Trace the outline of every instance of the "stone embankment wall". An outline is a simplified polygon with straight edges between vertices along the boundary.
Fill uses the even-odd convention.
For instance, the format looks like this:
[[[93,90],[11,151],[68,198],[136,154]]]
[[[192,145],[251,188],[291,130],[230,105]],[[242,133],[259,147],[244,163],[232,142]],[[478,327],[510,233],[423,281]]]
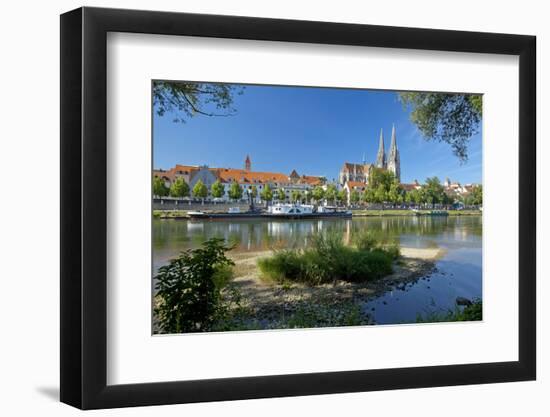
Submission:
[[[249,204],[244,202],[234,203],[227,203],[219,202],[221,203],[204,202],[204,204],[198,201],[189,201],[170,199],[153,199],[153,210],[179,210],[194,211],[203,210],[226,211],[231,207],[239,207],[241,211],[247,211],[249,208]]]

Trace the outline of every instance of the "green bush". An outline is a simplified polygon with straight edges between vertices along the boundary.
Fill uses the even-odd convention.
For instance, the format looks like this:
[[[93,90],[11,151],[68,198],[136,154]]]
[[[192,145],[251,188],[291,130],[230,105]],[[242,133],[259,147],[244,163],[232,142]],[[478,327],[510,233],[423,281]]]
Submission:
[[[201,332],[210,330],[220,312],[221,304],[221,291],[231,277],[231,268],[234,263],[224,255],[232,248],[225,246],[223,239],[213,238],[203,243],[201,248],[185,251],[177,258],[170,260],[169,264],[159,268],[159,272],[155,277],[158,302],[155,308],[156,318],[163,333]]]
[[[372,231],[365,230],[353,236],[353,240],[358,249],[362,251],[369,251],[375,248],[378,243],[378,239],[377,239]]]
[[[472,304],[464,308],[461,315],[459,316],[460,321],[478,321],[482,320],[482,300],[474,300]]]
[[[361,247],[348,247],[343,244],[341,235],[335,234],[314,236],[311,248],[303,249],[289,249],[278,251],[271,257],[259,260],[258,265],[263,275],[268,278],[277,282],[284,282],[285,280],[302,282],[311,285],[317,285],[342,280],[352,282],[361,282],[380,278],[392,272],[392,262],[399,254],[398,247],[388,249],[381,247],[375,242],[368,242],[364,240]]]
[[[221,264],[216,267],[212,276],[212,280],[217,290],[220,291],[226,287],[233,277],[233,263],[227,264]]]
[[[364,229],[353,234],[353,242],[359,251],[371,251],[377,249],[382,249],[395,260],[400,256],[400,248],[394,241],[388,240],[387,236],[384,236],[379,233],[374,233],[373,231]]]
[[[424,316],[419,314],[416,320],[417,323],[449,322],[464,321],[482,321],[482,300],[476,299],[469,305],[461,309],[457,304],[453,310],[450,309],[441,313],[435,312],[429,313]]]
[[[395,260],[395,259],[399,258],[400,254],[400,249],[399,245],[395,244],[390,244],[383,247],[383,248],[385,252]]]

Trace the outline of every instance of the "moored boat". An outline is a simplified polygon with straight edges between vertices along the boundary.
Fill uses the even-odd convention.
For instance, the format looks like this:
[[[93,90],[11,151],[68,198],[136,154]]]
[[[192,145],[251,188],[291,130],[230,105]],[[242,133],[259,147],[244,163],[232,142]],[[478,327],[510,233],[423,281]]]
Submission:
[[[351,211],[333,207],[316,207],[312,205],[300,204],[282,204],[278,203],[268,207],[268,209],[263,211],[255,210],[251,210],[244,212],[237,208],[231,208],[226,212],[213,212],[191,211],[187,213],[190,219],[214,219],[237,218],[243,219],[252,218],[271,218],[290,219],[313,218],[348,217],[352,216]]]
[[[239,207],[230,207],[227,212],[190,211],[187,213],[189,218],[194,219],[206,219],[229,218],[250,218],[259,217],[263,214],[259,211],[255,210],[250,210],[245,212],[241,211]]]
[[[316,208],[312,205],[300,204],[282,204],[278,203],[269,207],[266,213],[263,214],[264,217],[279,218],[290,218],[294,219],[303,218],[314,218],[337,217],[352,217],[351,211],[339,209],[335,207],[323,207],[323,206]]]

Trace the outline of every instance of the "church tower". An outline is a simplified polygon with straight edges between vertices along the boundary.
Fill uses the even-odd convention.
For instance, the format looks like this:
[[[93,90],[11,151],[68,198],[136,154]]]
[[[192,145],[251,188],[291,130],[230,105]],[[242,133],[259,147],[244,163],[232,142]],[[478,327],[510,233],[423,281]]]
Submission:
[[[379,147],[377,155],[376,167],[379,168],[386,169],[386,161],[385,148],[383,134],[383,130],[381,129],[379,141]]]
[[[387,169],[394,174],[399,183],[400,181],[400,158],[399,153],[396,142],[396,136],[395,127],[393,124],[392,129],[391,142],[388,159],[387,164]]]
[[[245,170],[247,171],[251,171],[251,161],[249,155],[247,155],[245,162]]]

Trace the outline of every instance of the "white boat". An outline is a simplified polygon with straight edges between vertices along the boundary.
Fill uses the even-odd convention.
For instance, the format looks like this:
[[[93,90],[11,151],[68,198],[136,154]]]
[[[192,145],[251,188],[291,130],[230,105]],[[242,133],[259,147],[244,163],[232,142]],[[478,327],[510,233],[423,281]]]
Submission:
[[[317,210],[318,213],[336,213],[338,210],[338,208],[334,206],[319,206]]]
[[[295,216],[311,214],[313,213],[314,205],[294,204],[282,204],[278,203],[268,207],[267,214],[275,216],[288,216],[290,215]]]
[[[314,205],[298,204],[282,204],[278,203],[271,206],[265,211],[253,211],[243,212],[236,207],[230,209],[225,213],[207,213],[198,211],[188,212],[190,219],[212,219],[235,218],[250,218],[265,217],[287,219],[314,218],[343,217],[352,217],[351,211],[345,210],[340,210],[336,208],[318,208],[316,211]]]
[[[289,218],[293,219],[304,218],[314,218],[337,217],[351,217],[351,211],[339,210],[336,207],[332,208],[326,208],[319,207],[316,211],[314,205],[296,204],[278,204],[280,203],[270,206],[264,216],[274,218]]]

